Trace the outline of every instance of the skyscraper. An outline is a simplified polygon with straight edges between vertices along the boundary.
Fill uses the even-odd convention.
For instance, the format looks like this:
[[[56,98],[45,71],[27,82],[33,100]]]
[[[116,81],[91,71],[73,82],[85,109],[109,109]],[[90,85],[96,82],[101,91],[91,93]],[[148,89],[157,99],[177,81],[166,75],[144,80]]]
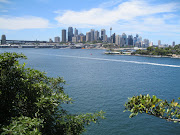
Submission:
[[[146,48],[149,47],[149,40],[148,39],[144,39],[144,46],[142,47]]]
[[[121,36],[120,35],[116,35],[115,44],[119,46],[121,45]]]
[[[94,40],[94,29],[91,29],[91,42],[95,41]]]
[[[91,32],[87,32],[86,35],[86,42],[90,42],[91,40]]]
[[[62,42],[66,42],[66,29],[63,29],[62,32]]]
[[[68,27],[68,42],[72,42],[73,32],[73,28],[72,27]]]
[[[158,40],[158,46],[161,46],[161,40]]]
[[[78,31],[75,27],[74,32],[74,36],[78,36]]]
[[[95,41],[99,40],[99,32],[97,31],[95,31],[94,38]]]
[[[175,46],[175,41],[173,41],[172,46]]]
[[[54,42],[59,43],[60,41],[60,37],[58,36],[54,38]]]
[[[133,46],[133,36],[132,35],[128,35],[128,45]]]
[[[101,39],[104,43],[105,42],[106,32],[106,30],[105,29],[101,29]]]
[[[4,35],[2,35],[1,40],[1,44],[6,44],[6,36]]]
[[[115,43],[115,32],[111,37],[111,43]]]
[[[124,47],[128,45],[127,35],[124,33],[122,35],[122,40],[121,44],[122,42],[122,47]]]

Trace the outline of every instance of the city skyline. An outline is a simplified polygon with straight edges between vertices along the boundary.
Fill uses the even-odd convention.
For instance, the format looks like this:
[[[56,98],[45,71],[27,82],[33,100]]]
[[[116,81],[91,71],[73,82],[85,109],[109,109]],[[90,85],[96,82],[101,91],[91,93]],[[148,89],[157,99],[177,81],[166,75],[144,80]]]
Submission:
[[[113,27],[112,33],[120,34],[125,33],[128,35],[135,35],[136,33],[140,35],[145,39],[149,39],[151,41],[156,45],[160,39],[162,44],[169,44],[171,45],[174,40],[178,45],[180,42],[180,2],[177,0],[170,1],[170,0],[157,1],[151,0],[146,1],[144,0],[113,0],[109,1],[105,0],[97,1],[93,0],[79,1],[81,0],[73,1],[58,1],[42,0],[22,1],[0,0],[0,35],[6,34],[7,39],[11,39],[32,40],[48,40],[49,38],[53,38],[57,36],[62,37],[61,29],[66,29],[66,33],[68,31],[67,27],[71,26],[78,29],[78,33],[82,33],[85,34],[92,29],[97,30],[101,33],[101,29],[106,29],[106,35],[110,36],[110,32],[109,28]],[[32,7],[34,8],[26,8],[28,7]]]

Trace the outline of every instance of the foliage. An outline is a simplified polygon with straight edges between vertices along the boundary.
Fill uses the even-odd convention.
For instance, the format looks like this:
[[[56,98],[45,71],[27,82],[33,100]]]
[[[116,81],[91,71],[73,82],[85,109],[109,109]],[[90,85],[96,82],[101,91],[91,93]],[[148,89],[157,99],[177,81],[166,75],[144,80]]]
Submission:
[[[64,86],[65,82],[62,77],[55,78],[47,77],[45,73],[34,69],[29,68],[25,68],[25,64],[19,64],[19,59],[27,59],[23,54],[9,53],[2,53],[0,56],[0,118],[0,133],[9,134],[13,133],[22,134],[30,132],[34,132],[36,134],[79,134],[85,131],[85,126],[92,122],[96,122],[100,118],[104,118],[104,112],[102,111],[92,114],[92,113],[76,115],[78,114],[71,114],[67,111],[62,108],[62,104],[67,103],[65,104],[72,103],[72,99],[68,95],[64,93]],[[33,125],[28,128],[24,127],[28,124]],[[33,123],[36,122],[36,124]]]
[[[169,121],[180,122],[180,105],[179,103],[174,101],[174,99],[170,102],[169,102],[166,100],[162,101],[164,100],[160,99],[153,95],[152,97],[147,94],[148,95],[133,96],[131,99],[130,97],[127,103],[125,103],[125,111],[130,111],[131,113],[129,117],[131,118],[137,115],[139,114],[137,113],[144,113],[155,116],[160,118],[165,119]],[[180,101],[180,98],[179,99]]]
[[[176,45],[175,47],[174,45],[174,48],[170,46],[165,48],[152,47],[148,47],[147,50],[138,50],[134,53],[136,54],[147,55],[157,55],[166,56],[174,54],[180,55],[180,45]]]

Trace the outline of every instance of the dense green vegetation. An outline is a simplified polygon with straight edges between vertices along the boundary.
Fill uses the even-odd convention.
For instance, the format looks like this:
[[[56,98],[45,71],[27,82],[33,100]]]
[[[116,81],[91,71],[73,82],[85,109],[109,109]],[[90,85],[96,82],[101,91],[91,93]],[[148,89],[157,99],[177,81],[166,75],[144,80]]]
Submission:
[[[45,73],[40,71],[29,68],[25,68],[25,64],[19,64],[19,59],[27,59],[23,54],[9,53],[2,53],[0,56],[0,134],[9,134],[14,135],[23,134],[40,135],[38,134],[49,135],[63,134],[66,135],[75,135],[80,134],[85,131],[85,126],[90,124],[90,122],[96,123],[99,119],[104,118],[104,112],[102,111],[95,113],[91,113],[76,115],[78,114],[70,114],[67,110],[63,109],[62,104],[66,103],[67,104],[72,103],[72,99],[68,95],[64,93],[64,87],[65,82],[61,77],[55,78],[47,77]]]
[[[171,102],[166,101],[168,100],[162,101],[164,100],[160,99],[153,95],[151,98],[149,95],[142,95],[138,96],[133,96],[131,99],[130,97],[127,103],[125,103],[125,111],[130,111],[131,113],[129,117],[131,118],[137,115],[138,115],[138,113],[142,114],[143,113],[147,113],[145,114],[152,115],[158,117],[162,119],[165,119],[169,121],[179,122],[180,124],[180,105],[177,101],[176,103],[173,99]],[[180,101],[180,98],[179,99]]]
[[[134,54],[149,55],[156,55],[167,56],[171,56],[173,54],[180,55],[180,44],[178,45],[177,45],[173,47],[170,46],[166,48],[151,47],[146,48],[148,49],[146,50],[138,50],[135,52],[134,53]]]

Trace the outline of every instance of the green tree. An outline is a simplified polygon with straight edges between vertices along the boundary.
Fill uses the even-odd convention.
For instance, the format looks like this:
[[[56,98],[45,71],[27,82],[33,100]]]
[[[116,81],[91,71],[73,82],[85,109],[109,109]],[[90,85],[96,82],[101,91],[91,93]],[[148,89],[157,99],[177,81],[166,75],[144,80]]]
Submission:
[[[152,115],[158,117],[162,119],[167,119],[165,120],[170,121],[179,122],[180,124],[180,105],[179,103],[174,101],[174,99],[170,102],[169,102],[166,100],[162,101],[164,100],[160,99],[153,95],[152,97],[148,95],[142,95],[138,96],[133,96],[131,99],[130,97],[127,103],[125,103],[125,111],[130,111],[131,113],[129,117],[131,118],[137,115],[138,115],[138,113],[142,114],[143,113],[147,113],[145,114]],[[179,99],[180,101],[180,98]]]
[[[95,113],[80,114],[80,115],[75,114],[71,114],[67,111],[63,109],[62,104],[66,103],[67,104],[72,103],[72,99],[68,95],[64,93],[64,87],[65,81],[60,77],[57,78],[47,77],[45,73],[34,69],[29,68],[25,68],[25,64],[19,64],[19,59],[27,59],[23,54],[9,53],[2,53],[0,56],[0,134],[43,134],[47,135],[54,134],[74,134],[72,135],[80,134],[85,131],[85,126],[90,124],[90,122],[96,123],[100,118],[104,118],[104,112],[102,111]]]

